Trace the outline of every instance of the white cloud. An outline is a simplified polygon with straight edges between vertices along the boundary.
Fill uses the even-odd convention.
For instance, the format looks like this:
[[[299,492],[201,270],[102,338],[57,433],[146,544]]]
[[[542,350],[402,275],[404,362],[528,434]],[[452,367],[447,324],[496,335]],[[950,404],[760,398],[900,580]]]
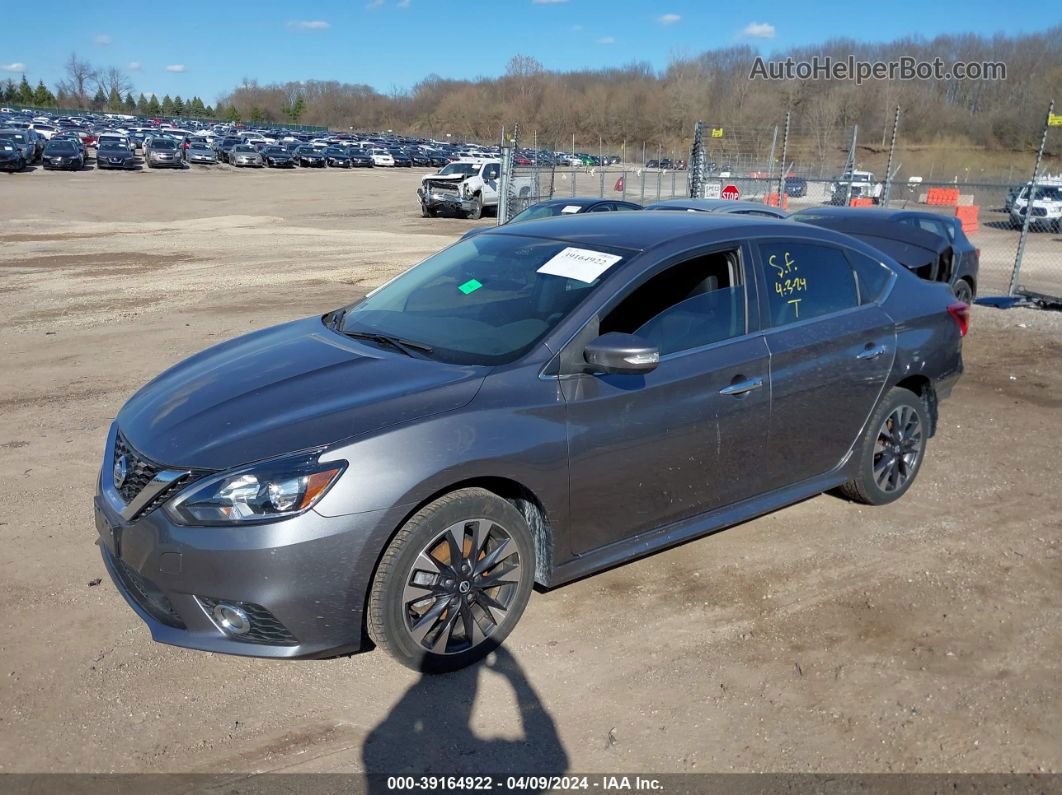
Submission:
[[[776,30],[774,26],[768,23],[750,22],[742,31],[742,35],[751,38],[774,38],[776,34]]]
[[[292,30],[324,30],[330,28],[330,23],[323,20],[294,20],[287,23],[287,27]]]
[[[97,34],[93,40],[95,44],[102,46],[109,46],[112,42],[112,37],[107,34]]]
[[[658,17],[657,21],[662,25],[667,26],[678,22],[682,19],[680,15],[673,13],[667,13]]]
[[[579,24],[574,24],[576,25],[572,25],[571,30],[574,32],[579,32],[583,30],[583,26]]]
[[[138,72],[142,70],[142,63],[135,61],[133,61],[128,64],[127,68],[130,71]]]
[[[187,70],[185,64],[173,64],[165,66],[165,71],[173,73],[182,73]]]
[[[409,8],[412,0],[398,0],[397,4],[396,4],[398,8]]]
[[[597,43],[601,45],[611,45],[616,43],[616,39],[611,36],[605,36],[597,39]]]
[[[0,64],[0,71],[14,73],[24,72],[26,69],[25,63],[19,62],[13,62],[15,63],[4,64]]]

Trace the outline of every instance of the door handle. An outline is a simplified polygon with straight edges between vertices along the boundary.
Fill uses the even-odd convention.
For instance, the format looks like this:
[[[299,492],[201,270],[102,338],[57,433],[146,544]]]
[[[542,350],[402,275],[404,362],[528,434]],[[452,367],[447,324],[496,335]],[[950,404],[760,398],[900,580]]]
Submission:
[[[876,345],[878,346],[869,347],[857,355],[857,358],[863,360],[873,360],[886,353],[887,349],[885,345]]]
[[[758,377],[734,383],[720,390],[719,393],[723,395],[734,396],[741,396],[762,387],[764,382],[762,378]]]

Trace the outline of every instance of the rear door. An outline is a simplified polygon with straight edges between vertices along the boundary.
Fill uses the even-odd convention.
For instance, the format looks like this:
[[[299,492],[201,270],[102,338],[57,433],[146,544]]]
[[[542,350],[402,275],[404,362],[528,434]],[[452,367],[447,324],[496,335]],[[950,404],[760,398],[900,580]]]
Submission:
[[[761,318],[770,355],[771,409],[767,460],[763,472],[771,487],[776,488],[827,473],[839,465],[863,428],[881,393],[895,357],[895,331],[893,322],[876,301],[884,290],[881,281],[873,287],[856,277],[855,260],[842,247],[803,240],[773,239],[757,244],[758,268],[764,299]]]

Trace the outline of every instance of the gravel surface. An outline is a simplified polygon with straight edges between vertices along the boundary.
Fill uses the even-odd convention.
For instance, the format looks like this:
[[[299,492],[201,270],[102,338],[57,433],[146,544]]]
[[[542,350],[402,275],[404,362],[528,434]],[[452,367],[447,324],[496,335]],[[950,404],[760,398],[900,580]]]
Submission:
[[[519,768],[525,772],[842,771],[1061,771],[1062,767],[1062,509],[1058,444],[1062,426],[1062,316],[1039,311],[975,308],[966,348],[967,374],[947,403],[918,482],[898,504],[870,509],[824,495],[732,529],[533,597],[521,623],[493,664],[446,677],[421,678],[377,652],[327,661],[284,663],[214,655],[157,645],[108,580],[94,542],[91,501],[108,423],[132,391],[168,365],[216,341],[278,322],[337,307],[453,240],[470,222],[419,217],[414,195],[419,172],[239,172],[220,168],[172,173],[43,173],[5,177],[0,200],[0,556],[0,771],[357,771],[449,773]]]

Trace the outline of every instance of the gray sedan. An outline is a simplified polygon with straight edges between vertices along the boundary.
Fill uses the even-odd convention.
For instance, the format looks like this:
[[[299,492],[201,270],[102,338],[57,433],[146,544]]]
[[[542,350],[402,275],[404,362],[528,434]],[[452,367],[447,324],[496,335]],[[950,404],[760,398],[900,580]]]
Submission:
[[[186,156],[189,163],[201,164],[205,165],[210,164],[216,164],[217,160],[216,153],[210,145],[204,142],[198,142],[194,141],[189,143],[186,152]]]
[[[452,245],[346,308],[257,331],[202,352],[158,376],[126,402],[109,431],[93,509],[104,562],[118,589],[160,642],[210,651],[278,658],[330,656],[378,645],[412,669],[444,672],[470,664],[498,646],[517,623],[535,583],[549,588],[836,488],[858,502],[884,505],[913,486],[938,421],[938,410],[960,376],[968,312],[944,284],[924,282],[871,246],[831,230],[764,219],[665,212],[593,213],[501,226]]]
[[[229,151],[228,160],[231,165],[238,167],[254,167],[258,168],[263,167],[264,163],[261,155],[255,146],[248,144],[238,144]]]

